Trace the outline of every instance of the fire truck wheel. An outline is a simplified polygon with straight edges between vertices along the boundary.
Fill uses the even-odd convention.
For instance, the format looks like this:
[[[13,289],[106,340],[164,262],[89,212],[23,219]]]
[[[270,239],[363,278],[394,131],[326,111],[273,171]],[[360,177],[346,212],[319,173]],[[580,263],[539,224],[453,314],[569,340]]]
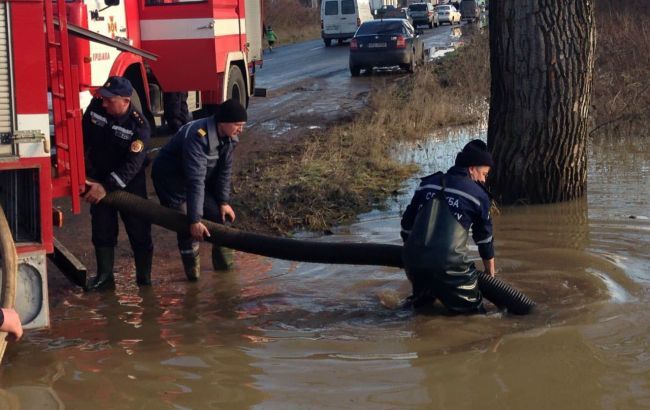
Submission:
[[[230,68],[229,72],[227,88],[227,99],[233,99],[239,101],[245,108],[248,105],[246,87],[242,73],[239,67],[233,64]]]

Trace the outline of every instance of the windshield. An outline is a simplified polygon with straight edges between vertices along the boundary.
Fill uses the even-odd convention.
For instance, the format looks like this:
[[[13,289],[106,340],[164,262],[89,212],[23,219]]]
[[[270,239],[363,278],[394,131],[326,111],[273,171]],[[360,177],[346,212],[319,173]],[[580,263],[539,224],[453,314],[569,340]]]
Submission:
[[[370,35],[379,34],[402,33],[402,23],[398,21],[395,22],[370,23],[362,24],[357,31],[356,35]]]
[[[338,1],[326,1],[325,6],[325,15],[337,15],[338,13]]]
[[[355,7],[354,0],[342,0],[341,3],[341,14],[355,14]]]
[[[414,11],[426,11],[427,9],[427,8],[426,4],[413,4],[409,6],[409,10]]]

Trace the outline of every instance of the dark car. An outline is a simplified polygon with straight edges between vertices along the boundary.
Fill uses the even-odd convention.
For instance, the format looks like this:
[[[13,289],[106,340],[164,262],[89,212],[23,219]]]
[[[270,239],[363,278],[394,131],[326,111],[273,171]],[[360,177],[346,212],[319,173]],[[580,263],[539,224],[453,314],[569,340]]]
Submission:
[[[467,21],[474,22],[479,20],[480,16],[480,9],[477,1],[473,0],[463,0],[460,4],[460,9],[461,17],[463,21]]]
[[[349,67],[352,76],[358,76],[363,68],[369,72],[375,67],[387,67],[398,66],[410,72],[414,71],[416,66],[424,62],[424,46],[420,35],[422,31],[414,29],[410,23],[403,19],[384,19],[364,22],[357,30],[350,43]]]

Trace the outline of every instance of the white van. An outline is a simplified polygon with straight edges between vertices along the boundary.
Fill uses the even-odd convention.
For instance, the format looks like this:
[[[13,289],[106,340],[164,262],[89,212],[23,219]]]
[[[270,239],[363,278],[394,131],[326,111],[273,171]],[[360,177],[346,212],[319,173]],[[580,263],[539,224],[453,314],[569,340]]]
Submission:
[[[333,39],[337,39],[340,44],[344,40],[352,38],[358,27],[362,23],[369,20],[373,20],[373,17],[370,6],[370,0],[323,0],[321,6],[321,34],[326,47],[330,46]]]

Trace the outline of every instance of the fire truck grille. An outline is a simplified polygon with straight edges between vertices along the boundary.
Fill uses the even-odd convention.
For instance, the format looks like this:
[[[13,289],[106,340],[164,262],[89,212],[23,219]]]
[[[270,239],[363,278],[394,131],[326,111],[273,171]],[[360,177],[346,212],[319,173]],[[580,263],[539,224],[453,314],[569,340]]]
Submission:
[[[41,230],[39,206],[39,195],[38,188],[39,186],[38,169],[20,169],[16,170],[0,171],[0,204],[5,212],[15,243],[26,242],[41,242],[40,234]]]

